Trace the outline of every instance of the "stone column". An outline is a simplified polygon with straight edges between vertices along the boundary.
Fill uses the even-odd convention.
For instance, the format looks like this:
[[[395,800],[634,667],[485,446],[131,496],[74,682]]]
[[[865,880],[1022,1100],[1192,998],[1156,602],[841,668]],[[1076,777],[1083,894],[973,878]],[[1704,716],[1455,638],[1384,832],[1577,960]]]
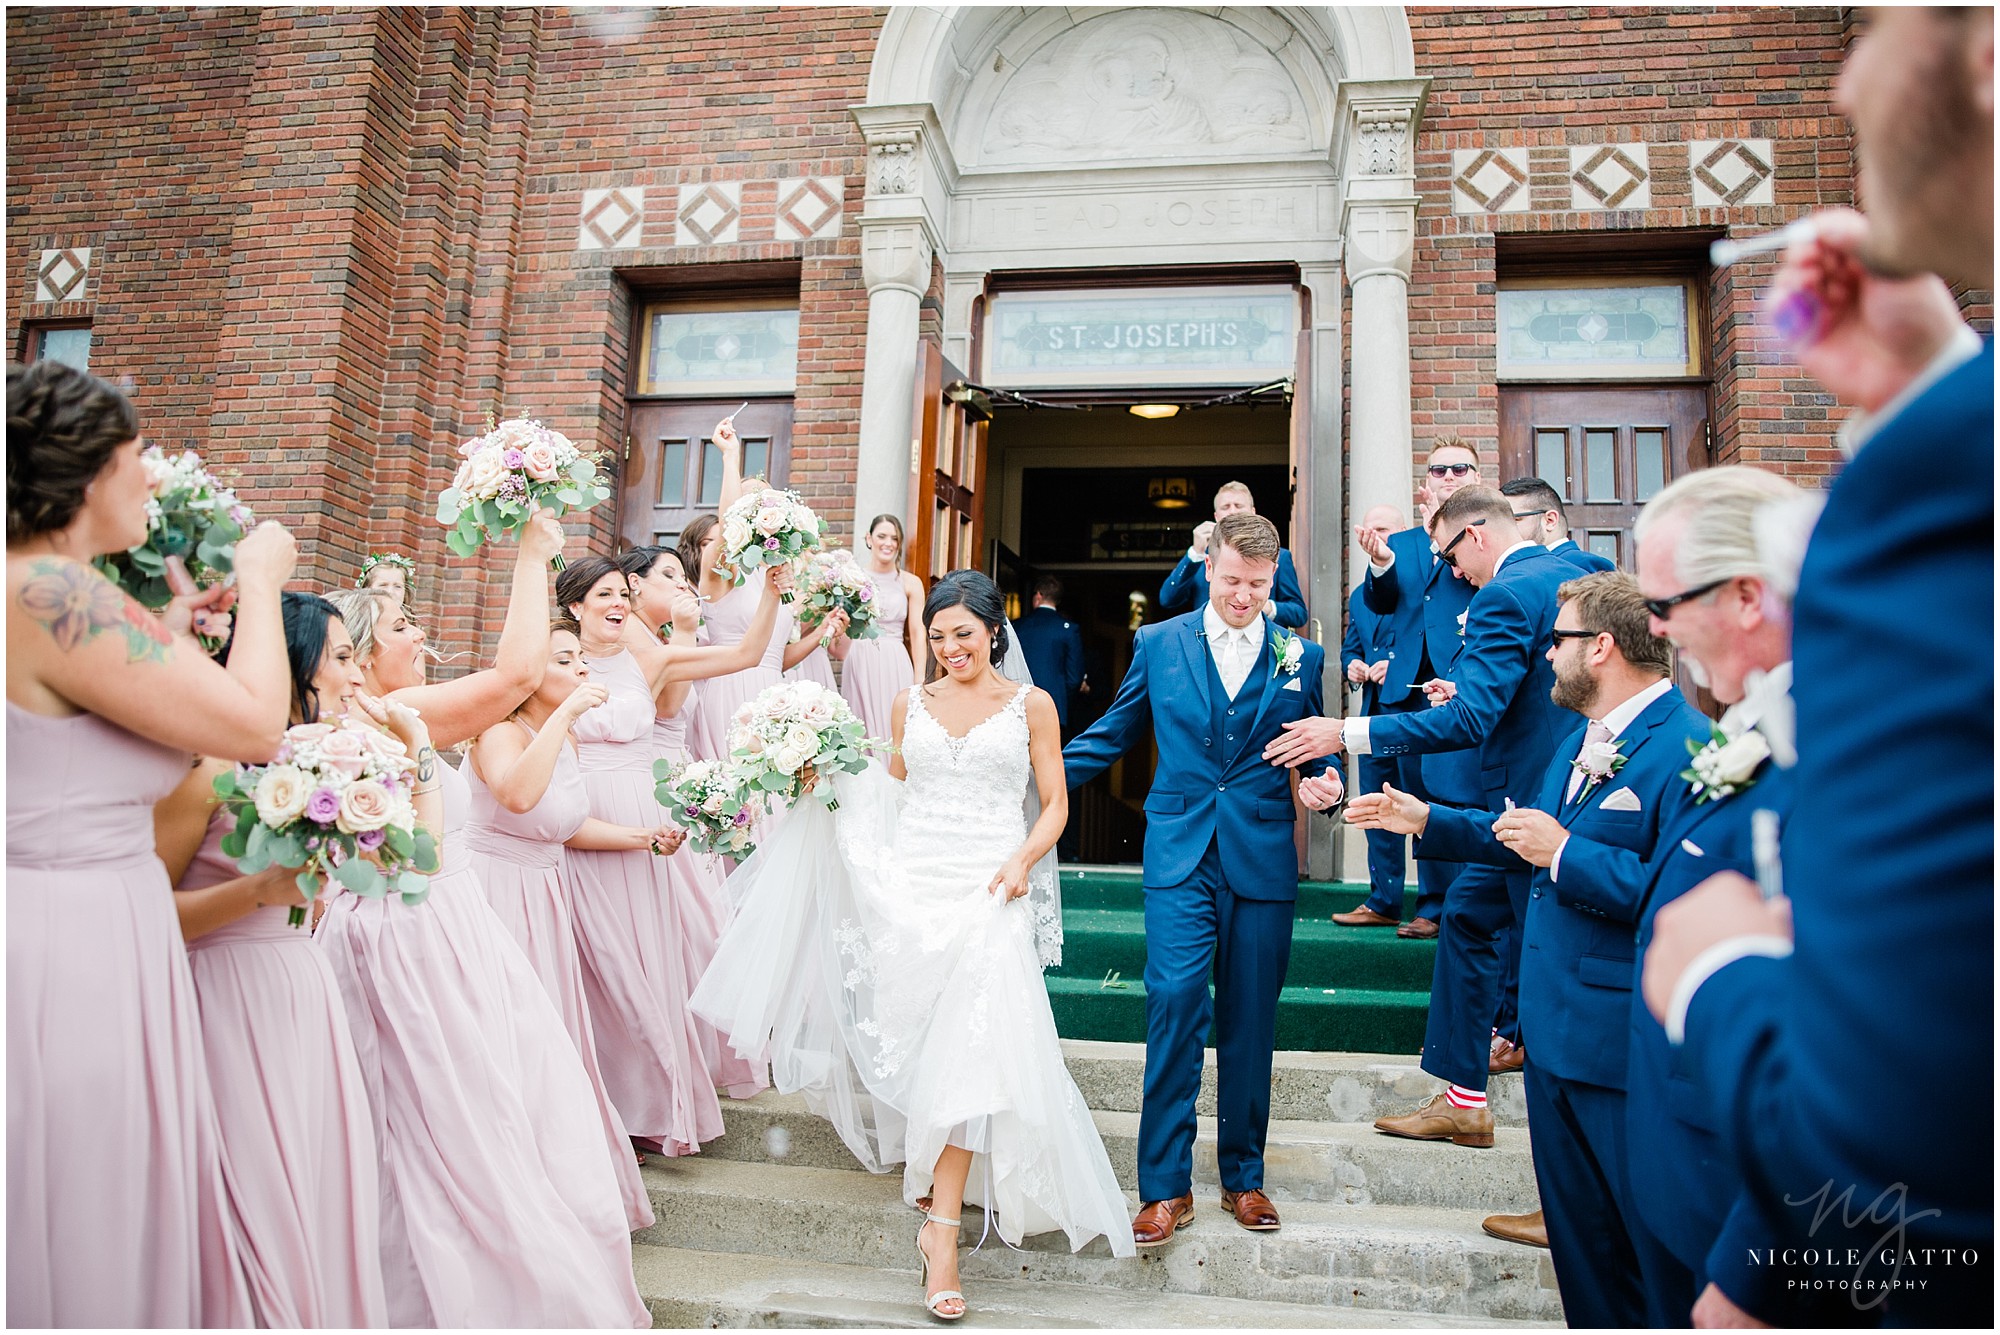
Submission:
[[[893,513],[913,524],[913,516],[907,515],[918,353],[919,306],[930,279],[933,249],[921,226],[910,222],[862,220],[861,227],[863,270],[869,301],[856,480],[856,533],[876,514]]]

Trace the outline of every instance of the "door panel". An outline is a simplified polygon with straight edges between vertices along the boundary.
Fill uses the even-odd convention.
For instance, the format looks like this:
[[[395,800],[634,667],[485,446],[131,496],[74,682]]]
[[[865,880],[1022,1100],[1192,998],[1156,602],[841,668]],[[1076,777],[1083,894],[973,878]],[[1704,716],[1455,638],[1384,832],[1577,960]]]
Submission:
[[[978,567],[983,559],[986,414],[948,396],[968,379],[928,340],[922,346],[918,389],[916,458],[912,484],[912,534],[906,565],[928,585],[952,570]]]
[[[636,402],[629,409],[630,430],[620,482],[619,534],[627,545],[672,545],[682,528],[697,515],[716,510],[721,488],[721,455],[709,436],[723,416],[737,409],[741,401],[683,400],[671,402]],[[737,413],[736,427],[744,442],[745,475],[761,474],[775,486],[784,486],[788,477],[793,401],[788,399],[755,401]]]
[[[1573,541],[1607,557],[1629,572],[1635,561],[1630,532],[1642,505],[1676,476],[1709,463],[1707,387],[1701,386],[1649,387],[1614,386],[1502,389],[1500,399],[1500,447],[1502,479],[1536,474],[1550,482],[1564,499]]]

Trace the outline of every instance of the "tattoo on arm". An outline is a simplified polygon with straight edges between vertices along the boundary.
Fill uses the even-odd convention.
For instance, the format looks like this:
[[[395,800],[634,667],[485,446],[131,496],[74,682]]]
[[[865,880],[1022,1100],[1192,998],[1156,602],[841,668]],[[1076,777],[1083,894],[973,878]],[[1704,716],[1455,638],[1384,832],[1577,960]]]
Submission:
[[[437,775],[436,771],[437,757],[435,749],[428,743],[419,748],[417,759],[418,792],[427,792],[436,786]]]
[[[59,649],[67,654],[107,631],[116,630],[125,638],[129,662],[166,662],[172,653],[172,638],[160,621],[98,571],[82,563],[51,560],[37,560],[17,596],[21,608],[50,634]]]

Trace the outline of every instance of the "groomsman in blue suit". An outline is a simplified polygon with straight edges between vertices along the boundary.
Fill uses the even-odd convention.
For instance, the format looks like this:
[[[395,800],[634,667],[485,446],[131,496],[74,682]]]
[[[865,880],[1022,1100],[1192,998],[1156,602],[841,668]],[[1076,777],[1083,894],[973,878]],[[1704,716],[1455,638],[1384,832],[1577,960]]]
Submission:
[[[1617,562],[1598,553],[1582,548],[1570,537],[1563,500],[1552,484],[1537,476],[1526,476],[1509,480],[1501,485],[1500,491],[1514,503],[1514,512],[1522,537],[1540,543],[1553,553],[1569,561],[1584,573],[1615,570]]]
[[[1669,584],[1724,582],[1716,593],[1664,608],[1660,621],[1686,664],[1728,708],[1715,739],[1703,734],[1703,753],[1680,778],[1698,804],[1663,838],[1641,905],[1636,948],[1646,950],[1658,911],[1720,869],[1755,875],[1757,821],[1780,828],[1791,810],[1790,767],[1796,759],[1791,698],[1790,606],[1797,575],[1795,563],[1818,512],[1818,498],[1774,474],[1744,466],[1694,472],[1670,484],[1650,502],[1638,526],[1642,571],[1673,571]],[[1784,1241],[1747,1192],[1710,1111],[1661,1026],[1635,990],[1631,1001],[1627,1112],[1627,1141],[1649,1151],[1631,1158],[1633,1226],[1649,1326],[1685,1326],[1700,1306],[1704,1324],[1742,1312],[1773,1325],[1837,1324],[1840,1312],[1819,1310],[1796,1281],[1812,1277],[1812,1268],[1765,1261]]]
[[[1813,315],[1798,357],[1806,370],[1866,415],[1852,462],[1835,482],[1806,552],[1794,609],[1795,797],[1782,845],[1783,905],[1763,898],[1747,877],[1723,872],[1658,912],[1643,969],[1647,1006],[1677,1042],[1754,1200],[1796,1246],[1858,1248],[1866,1261],[1845,1276],[1862,1315],[1900,1325],[1993,1325],[1993,1002],[1994,362],[1990,342],[1974,350],[1910,316],[1913,295],[1878,275],[1931,271],[1970,290],[1993,284],[1993,13],[1991,8],[1874,10],[1841,78],[1838,101],[1851,118],[1873,217],[1834,214],[1788,252],[1774,294]],[[1669,592],[1641,542],[1641,585],[1663,602],[1707,596],[1698,586]]]
[[[1222,520],[1233,514],[1256,514],[1254,497],[1246,484],[1231,480],[1218,489],[1214,502],[1213,520],[1197,526],[1188,551],[1165,580],[1158,595],[1161,611],[1180,612],[1204,607],[1209,600],[1207,553],[1213,532]],[[1281,546],[1273,589],[1264,614],[1280,625],[1293,628],[1305,626],[1308,615],[1291,554]]]
[[[1086,674],[1086,654],[1080,627],[1062,615],[1058,607],[1063,593],[1061,581],[1053,575],[1043,575],[1035,581],[1030,612],[1014,623],[1017,640],[1036,684],[1047,690],[1053,698],[1063,733],[1068,733],[1070,712]]]
[[[1217,1148],[1224,1208],[1247,1230],[1274,1231],[1281,1220],[1262,1187],[1277,1006],[1288,962],[1297,890],[1292,789],[1287,772],[1266,762],[1260,753],[1282,724],[1321,713],[1323,650],[1266,619],[1280,548],[1276,528],[1259,516],[1237,513],[1218,522],[1207,555],[1209,601],[1195,612],[1139,629],[1130,666],[1107,713],[1063,748],[1067,781],[1074,788],[1101,772],[1142,738],[1149,720],[1160,760],[1144,806],[1148,822],[1144,848],[1147,1050],[1138,1152],[1139,1211],[1133,1230],[1140,1247],[1162,1246],[1193,1217],[1192,1160],[1204,1044],[1213,1021],[1218,1059]],[[1299,787],[1307,806],[1330,808],[1342,795],[1336,770]]]
[[[1708,721],[1689,706],[1670,680],[1673,662],[1667,641],[1650,634],[1648,611],[1631,576],[1603,571],[1564,582],[1549,658],[1555,669],[1554,702],[1588,720],[1559,745],[1531,808],[1473,811],[1423,804],[1398,793],[1358,797],[1348,812],[1350,822],[1417,833],[1420,846],[1488,865],[1533,868],[1521,966],[1520,1021],[1529,1056],[1524,1073],[1541,1210],[1530,1216],[1495,1216],[1484,1223],[1489,1233],[1550,1246],[1567,1321],[1578,1327],[1632,1328],[1645,1324],[1637,1252],[1631,1235],[1626,1120],[1626,1034],[1635,973],[1632,929],[1661,833],[1684,820],[1695,804],[1682,778],[1692,741],[1709,737]]]
[[[1353,532],[1370,565],[1360,587],[1363,604],[1381,619],[1385,667],[1373,713],[1412,713],[1429,707],[1424,684],[1447,675],[1461,648],[1463,616],[1472,597],[1472,585],[1454,577],[1449,566],[1438,558],[1428,525],[1435,508],[1461,489],[1480,484],[1478,458],[1473,448],[1455,436],[1438,437],[1426,461],[1426,480],[1418,492],[1421,524],[1383,536],[1364,520]],[[1476,802],[1482,793],[1469,755],[1411,755],[1378,757],[1395,768],[1394,783],[1402,790],[1430,798]],[[1399,936],[1434,939],[1449,886],[1462,870],[1459,865],[1418,858],[1419,911],[1397,930]],[[1349,912],[1334,915],[1333,921],[1344,926],[1397,926],[1401,910],[1373,900]]]
[[[1358,584],[1349,596],[1347,627],[1343,637],[1342,668],[1351,689],[1360,692],[1358,715],[1366,716],[1424,708],[1426,703],[1421,693],[1413,693],[1393,708],[1383,706],[1379,698],[1389,665],[1385,620],[1366,605],[1364,588]],[[1406,838],[1379,829],[1366,832],[1371,893],[1357,911],[1334,914],[1334,921],[1347,925],[1398,925],[1405,892]],[[1398,935],[1425,939],[1435,936],[1444,898],[1441,885],[1422,883],[1411,923],[1398,926]],[[1399,779],[1397,761],[1371,754],[1356,757],[1359,791],[1376,793]],[[1391,506],[1374,506],[1364,515],[1361,527],[1385,541],[1402,527],[1400,514]]]
[[[1440,555],[1478,590],[1470,601],[1454,693],[1447,703],[1421,712],[1375,718],[1307,719],[1285,725],[1285,736],[1265,749],[1266,758],[1293,766],[1343,749],[1355,754],[1415,755],[1477,747],[1485,809],[1532,804],[1559,743],[1573,728],[1574,719],[1549,697],[1556,678],[1546,655],[1553,641],[1558,586],[1577,575],[1575,567],[1517,535],[1511,503],[1493,489],[1469,486],[1442,502],[1430,522]],[[1474,866],[1458,877],[1448,892],[1433,980],[1422,1069],[1451,1083],[1447,1091],[1411,1117],[1378,1121],[1379,1130],[1477,1147],[1492,1145],[1493,1122],[1485,1095],[1503,967],[1501,937],[1526,917],[1530,878],[1525,864],[1514,870]]]

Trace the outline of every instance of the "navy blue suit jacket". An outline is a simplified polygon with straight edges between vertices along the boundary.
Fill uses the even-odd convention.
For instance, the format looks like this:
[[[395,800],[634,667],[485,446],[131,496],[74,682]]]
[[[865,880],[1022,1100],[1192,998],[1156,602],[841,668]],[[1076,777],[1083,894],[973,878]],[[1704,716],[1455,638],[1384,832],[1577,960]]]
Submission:
[[[1472,597],[1465,625],[1464,646],[1455,670],[1456,697],[1443,706],[1373,719],[1369,726],[1370,750],[1381,755],[1421,754],[1478,747],[1485,807],[1499,810],[1507,797],[1524,806],[1533,802],[1558,741],[1576,727],[1576,716],[1549,699],[1555,673],[1545,657],[1557,611],[1556,588],[1577,575],[1574,566],[1535,545],[1508,555],[1492,580]]]
[[[1523,1042],[1532,1049],[1537,1065],[1562,1078],[1622,1090],[1627,1077],[1628,996],[1635,983],[1634,931],[1651,861],[1664,830],[1682,822],[1693,805],[1688,784],[1678,776],[1688,763],[1687,740],[1709,738],[1709,723],[1672,687],[1646,707],[1621,734],[1623,764],[1610,778],[1581,790],[1575,802],[1563,801],[1585,730],[1577,726],[1557,746],[1532,805],[1556,817],[1570,832],[1553,879],[1548,868],[1533,868],[1521,966],[1520,1007]],[[1455,861],[1474,861],[1518,871],[1527,865],[1490,833],[1499,813],[1434,806],[1417,854]],[[1638,800],[1637,810],[1606,810],[1605,800],[1622,790]]]
[[[1210,594],[1205,561],[1196,561],[1183,552],[1181,560],[1163,583],[1159,595],[1159,606],[1163,611],[1179,612],[1191,609],[1198,612],[1208,603]],[[1271,596],[1278,624],[1292,628],[1301,627],[1307,622],[1308,614],[1289,549],[1281,548]]]
[[[1342,681],[1352,689],[1355,683],[1347,682],[1346,673],[1351,664],[1359,661],[1364,667],[1385,658],[1387,647],[1382,618],[1366,606],[1361,587],[1357,585],[1350,595],[1348,603],[1348,620],[1343,635],[1341,661]],[[1361,694],[1359,714],[1372,715],[1380,710],[1381,685],[1372,681],[1365,681],[1358,686]]]
[[[1565,539],[1562,543],[1548,549],[1555,555],[1572,563],[1587,574],[1618,569],[1615,561],[1581,547],[1572,540]]]
[[[1024,657],[1036,684],[1051,694],[1061,722],[1066,724],[1072,701],[1084,678],[1086,667],[1084,647],[1080,629],[1053,607],[1037,607],[1012,624]]]
[[[1905,1265],[1902,1277],[1929,1283],[1888,1295],[1887,1315],[1902,1324],[1992,1325],[1992,1240],[1993,864],[1994,504],[1983,471],[1975,486],[1953,484],[1969,459],[1990,466],[1994,442],[1992,345],[1949,374],[1882,427],[1837,480],[1808,548],[1794,611],[1794,686],[1798,739],[1795,814],[1784,834],[1784,878],[1793,906],[1796,952],[1785,959],[1746,958],[1721,969],[1698,990],[1687,1018],[1687,1045],[1751,1194],[1804,1245],[1814,1211],[1782,1204],[1852,1189],[1857,1214],[1881,1198],[1901,1207],[1908,1247],[1978,1248],[1979,1269]],[[1940,1133],[1938,1100],[1914,1092],[1938,1088],[1939,1074],[1974,1096],[1953,1103],[1948,1132]],[[1884,1231],[1878,1223],[1841,1236],[1828,1220],[1810,1242],[1870,1247]]]
[[[1159,760],[1144,808],[1148,824],[1143,855],[1143,884],[1172,887],[1189,878],[1213,841],[1232,874],[1231,888],[1244,898],[1296,900],[1295,809],[1287,770],[1262,759],[1262,750],[1282,732],[1281,724],[1322,713],[1323,649],[1302,637],[1303,655],[1294,674],[1276,671],[1270,621],[1260,619],[1262,651],[1234,702],[1224,694],[1203,633],[1203,616],[1200,611],[1142,627],[1135,635],[1132,661],[1107,712],[1063,748],[1067,782],[1072,789],[1090,780],[1133,746],[1150,717]]]
[[[1456,576],[1433,552],[1428,531],[1415,527],[1390,535],[1387,541],[1395,560],[1387,572],[1378,577],[1372,566],[1360,586],[1367,606],[1387,621],[1389,668],[1379,696],[1384,703],[1399,704],[1409,695],[1427,654],[1434,672],[1442,676],[1459,652],[1459,614],[1466,611],[1474,592],[1470,583]]]

